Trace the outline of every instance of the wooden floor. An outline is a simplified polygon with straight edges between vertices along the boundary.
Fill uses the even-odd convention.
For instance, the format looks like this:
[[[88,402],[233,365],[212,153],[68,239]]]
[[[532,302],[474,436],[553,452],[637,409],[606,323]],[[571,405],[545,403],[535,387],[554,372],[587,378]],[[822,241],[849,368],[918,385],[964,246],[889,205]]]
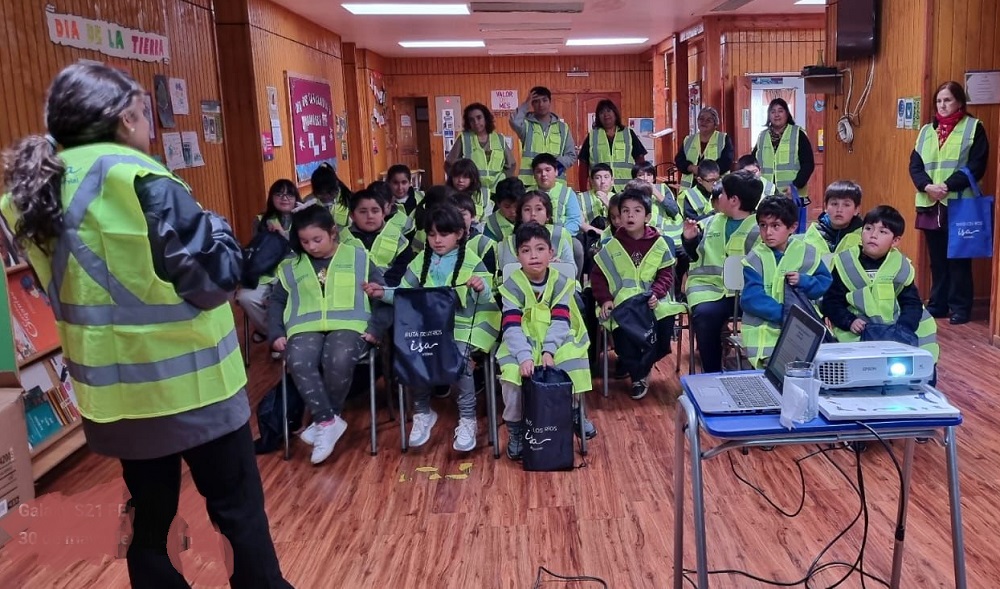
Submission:
[[[380,455],[369,457],[367,415],[363,401],[348,411],[349,430],[329,462],[317,468],[309,465],[307,448],[298,443],[289,463],[276,454],[260,457],[271,530],[285,575],[297,588],[531,588],[539,565],[561,574],[598,576],[616,589],[671,586],[673,509],[672,479],[674,416],[679,385],[670,357],[657,367],[650,396],[638,402],[630,400],[620,382],[608,400],[591,393],[588,409],[601,434],[592,442],[586,467],[567,473],[526,473],[505,457],[495,461],[485,445],[485,419],[481,420],[480,448],[468,455],[457,455],[450,445],[455,410],[445,401],[436,401],[443,415],[428,446],[404,455],[398,450],[398,427],[383,410],[379,429]],[[803,511],[795,520],[781,517],[756,494],[736,480],[725,455],[705,464],[709,562],[713,569],[736,568],[787,581],[798,579],[818,552],[859,510],[857,494],[830,463],[820,455],[803,462],[807,492]],[[1000,376],[1000,351],[986,345],[988,331],[982,323],[953,327],[939,321],[941,347],[940,386],[966,412],[959,443],[969,588],[1000,588],[997,531],[1000,527],[1000,417],[995,404]],[[954,587],[943,448],[930,443],[917,448],[902,587],[907,588]],[[86,559],[59,557],[40,549],[34,554],[11,545],[0,551],[0,587],[113,589],[128,586],[125,563],[92,549]],[[865,560],[866,571],[888,578],[898,482],[887,454],[879,447],[862,454],[871,522]],[[181,555],[184,573],[196,588],[224,584],[218,548],[196,489],[185,473],[180,514],[191,527],[192,547]],[[809,449],[794,447],[734,456],[736,468],[765,489],[775,501],[790,511],[798,504],[799,483],[794,461]],[[39,492],[74,497],[95,489],[121,497],[119,464],[83,450],[41,482]],[[279,375],[262,345],[255,345],[251,372],[252,396],[256,401]],[[823,560],[854,561],[862,538],[860,523]],[[713,587],[751,588],[763,585],[745,578],[713,575]],[[830,587],[845,571],[836,569],[821,573],[809,586]],[[854,479],[853,455],[840,450],[830,457]],[[549,582],[541,586],[593,588],[599,584]],[[693,547],[689,533],[684,562],[693,565]],[[840,587],[862,587],[856,575]]]

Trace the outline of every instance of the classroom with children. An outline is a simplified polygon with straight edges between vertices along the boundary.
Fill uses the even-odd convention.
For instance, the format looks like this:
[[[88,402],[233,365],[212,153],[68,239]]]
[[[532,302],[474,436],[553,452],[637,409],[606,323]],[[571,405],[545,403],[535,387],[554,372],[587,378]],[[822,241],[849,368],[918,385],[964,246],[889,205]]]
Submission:
[[[995,531],[1000,421],[990,409],[1000,376],[1000,254],[995,240],[1000,118],[1000,5],[984,0],[409,1],[197,0],[11,0],[1,4],[0,117],[0,248],[7,279],[0,284],[9,312],[0,314],[0,587],[308,589],[334,587],[467,589],[1000,587]]]

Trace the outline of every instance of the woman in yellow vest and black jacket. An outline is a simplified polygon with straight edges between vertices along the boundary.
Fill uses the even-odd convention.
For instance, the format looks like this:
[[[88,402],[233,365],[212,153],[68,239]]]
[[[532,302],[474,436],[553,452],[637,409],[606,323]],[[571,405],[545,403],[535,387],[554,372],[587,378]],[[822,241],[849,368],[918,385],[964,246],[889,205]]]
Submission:
[[[636,164],[645,162],[647,151],[633,131],[623,125],[621,115],[617,106],[610,100],[605,99],[598,102],[595,111],[595,118],[592,129],[582,144],[578,160],[587,166],[600,163],[608,164],[611,168],[615,187],[619,191],[624,189],[626,183],[632,179],[632,168]]]
[[[927,310],[934,317],[946,317],[951,311],[950,324],[962,324],[969,321],[973,299],[972,259],[949,259],[947,255],[948,245],[948,201],[954,198],[971,196],[970,182],[961,169],[966,167],[978,182],[985,175],[989,154],[988,140],[982,124],[966,112],[966,95],[961,85],[952,80],[940,86],[935,94],[936,108],[933,121],[922,128],[910,159],[909,172],[916,189],[917,228],[922,229],[926,238],[932,278],[932,285]]]
[[[457,161],[464,158],[472,160],[478,169],[481,185],[492,191],[498,182],[507,177],[515,177],[517,173],[517,161],[502,135],[496,132],[494,116],[486,106],[480,103],[472,103],[463,110],[463,131],[446,157],[445,170],[447,174],[452,175],[451,167]]]
[[[168,531],[177,511],[183,458],[215,524],[230,543],[233,557],[231,587],[291,587],[283,578],[268,529],[261,482],[253,450],[244,370],[229,300],[240,278],[241,249],[224,219],[200,208],[187,186],[149,155],[149,122],[143,114],[144,90],[123,72],[101,65],[76,63],[59,72],[49,89],[45,113],[49,137],[28,136],[6,155],[5,180],[10,193],[2,199],[2,209],[53,303],[67,367],[73,382],[88,444],[93,451],[121,460],[133,535],[127,554],[129,576],[133,587],[188,586],[167,553]]]
[[[808,182],[814,172],[815,166],[812,146],[805,131],[795,124],[785,99],[775,98],[769,103],[767,128],[761,132],[751,154],[760,164],[760,177],[763,182],[773,182],[777,194],[791,195],[790,188],[793,184],[801,197],[808,197]]]
[[[719,130],[720,122],[720,115],[714,107],[706,107],[699,112],[697,122],[698,130],[685,138],[675,158],[674,162],[678,170],[682,173],[681,184],[681,190],[695,186],[695,179],[698,173],[698,166],[701,161],[706,159],[716,161],[723,174],[730,172],[735,156],[734,147],[728,134]]]

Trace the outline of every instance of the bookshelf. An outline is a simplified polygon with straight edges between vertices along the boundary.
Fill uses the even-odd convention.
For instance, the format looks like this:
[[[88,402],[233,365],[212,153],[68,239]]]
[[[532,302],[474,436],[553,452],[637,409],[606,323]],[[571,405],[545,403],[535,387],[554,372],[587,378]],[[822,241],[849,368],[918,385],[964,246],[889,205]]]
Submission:
[[[2,297],[8,307],[8,314],[0,316],[0,386],[20,390],[24,403],[33,480],[37,480],[86,444],[81,418],[76,407],[76,398],[63,359],[51,303],[23,252],[17,247],[7,224],[0,219],[0,249],[6,280],[0,282]]]

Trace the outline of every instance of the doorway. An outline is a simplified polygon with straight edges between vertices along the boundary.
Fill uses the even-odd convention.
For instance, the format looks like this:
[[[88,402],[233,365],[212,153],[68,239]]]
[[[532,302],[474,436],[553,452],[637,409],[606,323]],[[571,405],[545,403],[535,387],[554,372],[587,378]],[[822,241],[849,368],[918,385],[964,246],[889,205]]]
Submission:
[[[598,102],[605,99],[610,99],[621,110],[621,92],[617,91],[603,92],[582,92],[578,93],[562,91],[554,91],[552,112],[558,115],[568,126],[571,132],[579,154],[579,150],[592,128],[594,118],[594,111]],[[578,191],[587,189],[589,180],[586,169],[577,162],[567,175],[567,181],[571,187]],[[623,122],[627,131],[629,113],[622,113]]]
[[[393,163],[402,163],[417,173],[421,186],[431,186],[434,182],[434,171],[431,166],[430,127],[430,116],[427,97],[400,97],[393,99],[395,142],[391,151],[394,157]]]

